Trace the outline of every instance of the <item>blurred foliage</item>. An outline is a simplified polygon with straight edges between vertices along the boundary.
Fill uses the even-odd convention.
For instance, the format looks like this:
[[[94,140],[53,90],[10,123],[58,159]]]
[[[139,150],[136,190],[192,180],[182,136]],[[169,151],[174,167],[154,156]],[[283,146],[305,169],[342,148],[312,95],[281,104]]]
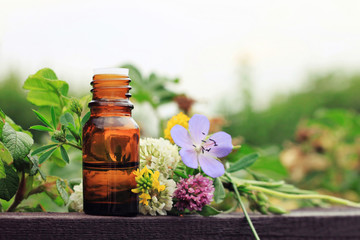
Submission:
[[[248,144],[256,146],[281,145],[286,139],[292,139],[298,123],[301,119],[311,117],[315,111],[321,108],[325,108],[330,109],[335,108],[352,109],[358,112],[360,111],[360,96],[358,92],[360,88],[360,75],[347,75],[340,73],[332,73],[328,74],[318,75],[313,74],[310,78],[306,87],[294,93],[274,97],[270,104],[266,109],[257,111],[247,108],[234,114],[228,114],[225,117],[230,124],[224,127],[225,131],[231,132],[233,136],[242,136]]]
[[[338,109],[336,110],[320,110],[315,113],[314,117],[303,121],[298,125],[295,137],[295,142],[288,143],[280,155],[282,163],[289,169],[291,179],[299,185],[305,188],[317,189],[321,189],[339,194],[351,199],[356,200],[360,199],[360,115],[352,111]]]
[[[27,129],[31,126],[40,122],[32,112],[33,105],[26,100],[26,94],[20,85],[22,84],[19,76],[16,73],[12,72],[6,76],[0,79],[0,108],[15,122],[23,128]],[[40,133],[33,132],[35,140],[38,140],[41,135]]]
[[[155,73],[151,73],[148,77],[143,76],[138,68],[133,65],[129,64],[125,64],[120,67],[129,69],[129,75],[132,81],[131,85],[133,89],[131,92],[133,99],[139,103],[143,103],[147,102],[155,109],[164,104],[172,102],[177,95],[175,92],[169,89],[169,84],[175,84],[179,83],[179,78],[172,79],[165,77],[160,76]]]

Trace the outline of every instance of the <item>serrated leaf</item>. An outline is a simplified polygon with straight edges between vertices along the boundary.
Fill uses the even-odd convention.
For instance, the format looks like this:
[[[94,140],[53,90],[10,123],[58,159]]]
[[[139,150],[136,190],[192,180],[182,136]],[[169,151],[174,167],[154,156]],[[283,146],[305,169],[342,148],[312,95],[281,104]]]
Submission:
[[[221,203],[224,199],[226,195],[225,190],[223,184],[219,178],[215,178],[214,181],[214,185],[215,189],[214,194],[214,199],[216,203]]]
[[[65,126],[68,127],[69,125],[69,124],[73,126],[74,127],[76,126],[75,123],[73,116],[69,113],[67,112],[61,116],[60,119],[60,123]]]
[[[40,125],[33,125],[35,126],[31,126],[29,129],[48,132],[53,132],[54,130],[50,128]]]
[[[0,180],[0,198],[5,200],[8,201],[14,196],[18,188],[19,182],[19,178],[17,174],[14,169],[10,166],[6,165],[4,165],[6,177],[1,179]]]
[[[31,147],[33,144],[33,139],[28,135],[26,133],[20,132],[15,131],[7,122],[4,126],[3,131],[3,142],[5,146],[9,151],[13,157],[14,161],[25,158],[28,154],[30,151]]]
[[[66,185],[66,183],[62,180],[61,179],[57,179],[56,182],[56,186],[59,193],[61,197],[65,203],[66,205],[69,201],[69,196],[66,190],[65,191]]]
[[[210,216],[217,215],[223,212],[221,211],[220,211],[214,208],[209,205],[205,205],[202,209],[202,211],[197,211],[200,215],[205,216]]]
[[[258,159],[259,155],[258,153],[254,153],[247,155],[242,158],[231,165],[226,171],[230,173],[238,171],[246,168],[250,166]]]
[[[66,163],[69,163],[69,157],[64,147],[62,146],[60,146],[61,155],[63,159]]]
[[[57,125],[56,118],[54,107],[51,107],[51,108],[50,112],[51,110],[52,123],[55,130],[56,128],[56,123]]]
[[[0,143],[0,160],[4,161],[7,165],[11,164],[13,161],[13,159],[11,153],[9,151],[1,141]]]
[[[53,148],[43,154],[39,157],[39,164],[41,164],[47,160],[47,159],[51,157],[51,156],[57,148]]]
[[[81,129],[89,119],[91,114],[90,110],[89,112],[87,112],[84,116],[81,121]]]
[[[23,171],[27,172],[29,171],[31,167],[31,163],[28,157],[26,155],[26,157],[14,160],[14,164],[13,165],[18,172],[23,172]]]
[[[38,148],[31,153],[32,157],[33,156],[42,152],[47,151],[47,150],[56,146],[58,146],[58,144],[49,144],[51,145],[46,145]]]

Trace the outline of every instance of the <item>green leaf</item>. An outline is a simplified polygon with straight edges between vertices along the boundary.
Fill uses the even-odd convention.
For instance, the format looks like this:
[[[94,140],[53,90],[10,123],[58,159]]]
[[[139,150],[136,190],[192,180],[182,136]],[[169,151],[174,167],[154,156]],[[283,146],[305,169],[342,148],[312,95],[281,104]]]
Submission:
[[[39,160],[39,164],[41,164],[45,161],[50,157],[51,157],[51,156],[57,148],[53,148],[51,149],[43,154],[43,155],[40,156]]]
[[[202,209],[202,211],[197,211],[200,215],[205,216],[211,216],[216,215],[222,213],[222,211],[220,211],[214,208],[209,205],[205,205]]]
[[[45,182],[46,180],[46,176],[42,171],[40,168],[39,163],[37,157],[31,157],[29,158],[32,163],[32,167],[29,172],[29,176],[33,176],[37,174],[39,172],[41,177]]]
[[[221,203],[224,199],[226,195],[225,190],[223,184],[219,178],[215,178],[214,181],[214,185],[215,189],[214,194],[214,199],[216,203]]]
[[[54,129],[56,129],[56,123],[57,125],[55,111],[53,105],[51,108],[51,112],[52,122]]]
[[[3,142],[5,146],[9,151],[13,157],[14,161],[25,158],[29,153],[32,145],[33,145],[33,139],[28,135],[26,133],[20,132],[15,131],[7,122],[4,126],[3,131]]]
[[[81,129],[89,119],[91,114],[90,110],[89,112],[87,112],[84,116],[81,121]]]
[[[4,165],[6,177],[1,179],[0,180],[0,198],[5,200],[8,201],[14,196],[18,188],[19,182],[19,178],[17,174],[14,169],[10,166],[6,165]]]
[[[32,157],[33,156],[42,152],[46,151],[51,148],[53,148],[59,145],[57,144],[49,144],[51,145],[46,145],[38,148],[31,153]]]
[[[0,160],[4,161],[7,165],[10,165],[13,161],[13,159],[11,153],[9,151],[1,141],[0,143]]]
[[[175,170],[174,172],[176,175],[185,179],[189,177],[185,176],[187,175],[185,174],[181,171]]]
[[[272,190],[285,193],[292,194],[314,194],[315,192],[307,190],[303,190],[296,187],[290,184],[285,184],[281,186],[276,188],[272,188]]]
[[[66,187],[66,183],[63,180],[59,179],[57,179],[56,182],[56,186],[59,193],[61,197],[65,203],[66,205],[69,201],[69,196],[66,190],[65,191]]]
[[[56,75],[51,69],[45,68],[40,70],[36,73],[34,75],[30,75],[25,82],[23,88],[29,90],[30,90],[27,97],[28,101],[38,106],[54,106],[60,109],[61,105],[61,96],[67,96],[69,85],[64,81],[58,80]]]
[[[65,126],[68,127],[70,123],[75,129],[76,124],[75,126],[75,123],[74,119],[72,115],[73,114],[71,114],[67,112],[61,116],[60,119],[60,123]]]
[[[50,128],[40,125],[33,125],[35,126],[31,126],[29,129],[48,132],[53,132],[54,130]]]
[[[0,140],[2,139],[3,125],[4,127],[5,122],[2,121],[4,120],[0,120]]]
[[[4,112],[3,112],[1,108],[0,109],[0,118],[1,120],[5,120],[6,116]]]
[[[226,171],[230,173],[238,171],[246,168],[250,166],[258,159],[259,155],[258,153],[254,153],[247,155],[236,162],[229,167]]]
[[[60,147],[61,155],[64,161],[68,163],[69,163],[69,157],[64,147],[61,145]]]
[[[16,159],[14,160],[14,164],[13,164],[15,168],[18,172],[26,172],[28,173],[30,171],[31,167],[31,163],[28,157],[26,155],[26,157],[18,159]]]
[[[39,120],[44,124],[50,128],[53,128],[49,122],[45,117],[35,110],[32,111],[36,114],[36,115]]]
[[[0,161],[0,179],[2,179],[6,177],[5,169],[4,164],[4,163],[1,159]]]
[[[186,177],[187,179],[189,175],[193,175],[195,170],[196,169],[191,168],[186,166],[186,169],[185,169],[187,177]]]

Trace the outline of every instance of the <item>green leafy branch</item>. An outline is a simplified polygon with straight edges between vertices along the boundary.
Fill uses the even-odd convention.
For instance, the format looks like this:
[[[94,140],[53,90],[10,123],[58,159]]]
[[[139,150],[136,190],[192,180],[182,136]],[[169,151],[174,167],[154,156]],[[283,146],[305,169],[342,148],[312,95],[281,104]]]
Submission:
[[[28,77],[24,84],[24,89],[29,90],[27,97],[29,101],[38,107],[38,110],[34,110],[34,113],[43,125],[35,125],[29,129],[48,132],[50,136],[51,142],[32,151],[34,141],[30,132],[24,131],[21,127],[17,125],[0,109],[0,199],[13,202],[6,211],[14,211],[25,207],[18,208],[22,201],[35,194],[46,193],[56,204],[60,205],[67,204],[68,198],[68,194],[72,191],[65,180],[52,176],[46,176],[40,168],[41,164],[50,159],[58,148],[64,162],[69,163],[70,159],[67,151],[71,148],[82,150],[82,127],[90,117],[90,113],[83,114],[85,107],[80,103],[83,99],[77,99],[68,97],[68,84],[64,81],[58,80],[56,74],[50,69],[45,68]],[[37,205],[36,210],[43,209],[40,204]],[[38,173],[41,178],[34,178]]]

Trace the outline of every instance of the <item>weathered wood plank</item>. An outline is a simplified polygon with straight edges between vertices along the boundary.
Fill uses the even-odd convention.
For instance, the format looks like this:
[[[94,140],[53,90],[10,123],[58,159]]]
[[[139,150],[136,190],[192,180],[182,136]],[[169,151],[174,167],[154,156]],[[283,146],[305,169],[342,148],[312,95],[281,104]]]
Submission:
[[[168,216],[151,217],[147,216],[129,217],[93,216],[77,213],[0,213],[0,239],[118,239],[242,239],[253,239],[253,236],[243,215],[239,214],[220,215],[215,217],[187,216],[182,217]],[[281,216],[272,216],[252,215],[252,219],[261,239],[360,239],[360,209],[344,208],[346,209],[316,209],[297,211]]]

